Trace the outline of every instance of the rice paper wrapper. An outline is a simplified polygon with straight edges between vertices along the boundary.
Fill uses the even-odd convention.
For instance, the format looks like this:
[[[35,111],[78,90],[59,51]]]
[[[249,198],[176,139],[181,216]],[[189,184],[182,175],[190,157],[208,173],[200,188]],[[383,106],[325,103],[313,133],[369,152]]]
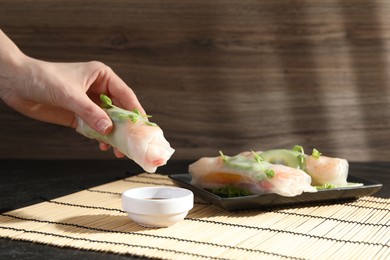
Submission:
[[[342,187],[348,185],[347,180],[349,169],[349,164],[346,159],[334,158],[323,156],[316,158],[312,156],[306,156],[306,170],[308,174],[312,177],[312,185],[316,185],[319,186],[329,184],[333,185],[336,187]]]
[[[113,121],[113,129],[109,135],[102,135],[87,125],[81,118],[77,117],[77,126],[76,131],[81,134],[89,138],[98,140],[106,143],[117,149],[135,162],[147,172],[154,173],[159,166],[165,165],[175,151],[164,137],[162,129],[158,126],[149,124],[143,120],[138,120],[134,122],[128,118],[123,118],[123,116],[118,116],[118,108],[114,108],[110,109],[104,109]],[[121,112],[126,112],[126,110],[121,110]]]
[[[192,184],[207,189],[221,188],[227,185],[231,185],[237,187],[248,190],[253,194],[258,194],[258,195],[274,193],[283,196],[291,197],[299,195],[305,192],[316,192],[317,190],[310,185],[311,181],[311,177],[301,170],[288,167],[281,165],[275,165],[264,162],[261,168],[258,163],[251,159],[246,157],[246,154],[241,154],[228,159],[234,162],[229,165],[220,157],[205,157],[200,159],[189,166],[189,172],[192,177]],[[274,171],[274,177],[268,178],[263,170],[268,169]]]

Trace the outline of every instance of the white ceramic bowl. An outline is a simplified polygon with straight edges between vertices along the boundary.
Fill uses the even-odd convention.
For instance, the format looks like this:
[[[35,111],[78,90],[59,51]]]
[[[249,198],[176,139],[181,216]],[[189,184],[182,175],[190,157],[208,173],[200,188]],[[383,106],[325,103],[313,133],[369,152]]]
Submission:
[[[179,221],[183,220],[187,215],[189,210],[193,208],[194,198],[192,191],[186,189],[175,187],[157,186],[159,187],[146,187],[136,188],[125,191],[122,195],[122,207],[128,214],[128,215],[133,221],[142,226],[149,227],[167,227],[174,224]]]

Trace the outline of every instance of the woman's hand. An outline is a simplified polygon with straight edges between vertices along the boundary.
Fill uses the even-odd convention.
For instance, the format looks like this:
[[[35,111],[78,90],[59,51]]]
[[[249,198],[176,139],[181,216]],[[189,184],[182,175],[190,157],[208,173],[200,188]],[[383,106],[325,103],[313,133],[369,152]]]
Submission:
[[[55,63],[38,60],[24,55],[10,39],[0,30],[0,98],[12,108],[27,116],[46,122],[72,127],[76,127],[75,115],[82,119],[92,128],[103,134],[108,134],[112,129],[112,123],[108,115],[96,103],[100,103],[99,96],[103,93],[111,97],[115,105],[130,110],[136,108],[145,113],[133,91],[106,65],[98,61],[75,63]],[[103,150],[108,150],[109,145],[101,143],[99,147]],[[115,151],[116,157],[123,157],[121,153]]]

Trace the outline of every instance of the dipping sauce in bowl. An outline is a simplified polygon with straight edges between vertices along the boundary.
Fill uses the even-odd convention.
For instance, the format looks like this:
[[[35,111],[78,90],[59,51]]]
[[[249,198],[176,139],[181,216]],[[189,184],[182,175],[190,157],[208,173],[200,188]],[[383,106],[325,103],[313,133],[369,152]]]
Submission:
[[[193,208],[194,195],[191,191],[183,188],[175,187],[157,186],[159,187],[146,187],[136,188],[125,191],[122,195],[122,207],[128,214],[129,218],[138,224],[145,227],[167,227],[176,223],[184,219],[188,213],[189,210]]]

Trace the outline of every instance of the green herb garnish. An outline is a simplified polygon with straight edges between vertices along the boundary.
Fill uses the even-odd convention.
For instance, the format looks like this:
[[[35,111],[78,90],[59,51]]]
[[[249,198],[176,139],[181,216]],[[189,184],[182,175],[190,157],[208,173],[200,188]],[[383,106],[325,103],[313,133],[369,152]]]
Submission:
[[[252,154],[253,154],[256,161],[260,166],[262,170],[263,170],[266,175],[268,179],[272,179],[273,178],[275,174],[274,170],[270,169],[265,169],[263,165],[264,159],[257,153],[253,151],[252,150]]]
[[[103,94],[100,95],[100,100],[102,101],[102,105],[100,105],[104,108],[109,108],[113,107],[112,100],[107,96]]]
[[[264,171],[268,179],[272,179],[275,175],[275,174],[274,170],[270,169],[267,169]]]
[[[264,168],[262,164],[262,162],[264,162],[263,156],[262,158],[261,155],[260,155],[252,150],[252,152],[251,150],[253,156],[254,156],[255,161],[260,165],[263,170],[264,170]]]
[[[229,185],[219,188],[215,188],[211,190],[211,192],[217,195],[224,197],[236,197],[252,195],[248,190],[244,189]]]
[[[305,165],[305,156],[303,154],[299,154],[301,155],[298,155],[298,159],[299,159],[301,165]]]
[[[100,94],[100,99],[102,102],[101,107],[110,111],[108,115],[114,119],[124,120],[128,119],[132,121],[131,122],[135,123],[139,121],[137,120],[142,120],[146,125],[151,126],[157,126],[157,124],[152,122],[150,122],[146,119],[152,117],[149,115],[143,114],[137,109],[130,110],[125,110],[116,106],[113,105],[112,101],[109,97],[104,94]]]
[[[313,186],[318,190],[324,190],[336,188],[336,186],[332,184],[325,184],[318,186]]]
[[[298,145],[295,145],[292,150],[296,151],[302,154],[303,155],[304,154],[304,150],[302,146]]]
[[[245,156],[239,155],[234,156],[232,157],[224,155],[222,151],[219,151],[220,156],[223,161],[225,166],[229,168],[233,169],[250,173],[256,173],[260,170],[265,173],[265,176],[264,175],[254,174],[259,178],[264,179],[264,177],[266,177],[269,179],[273,177],[275,173],[271,169],[267,170],[265,168],[263,164],[267,164],[269,163],[263,161],[265,160],[260,155],[253,151],[252,152],[254,156],[254,158],[249,158]]]
[[[321,155],[321,154],[318,150],[314,148],[312,152],[312,156],[317,159],[319,159]]]
[[[295,145],[292,150],[300,153],[300,155],[298,155],[298,159],[299,159],[301,165],[305,165],[305,156],[303,147],[299,145]]]
[[[224,162],[225,166],[232,169],[236,169],[240,171],[245,171],[249,172],[252,171],[256,171],[256,167],[257,165],[255,161],[240,155],[235,156],[231,157],[224,155],[221,151],[219,152],[221,157]]]
[[[228,159],[227,156],[224,155],[222,151],[219,151],[219,153],[224,162],[227,162]]]

